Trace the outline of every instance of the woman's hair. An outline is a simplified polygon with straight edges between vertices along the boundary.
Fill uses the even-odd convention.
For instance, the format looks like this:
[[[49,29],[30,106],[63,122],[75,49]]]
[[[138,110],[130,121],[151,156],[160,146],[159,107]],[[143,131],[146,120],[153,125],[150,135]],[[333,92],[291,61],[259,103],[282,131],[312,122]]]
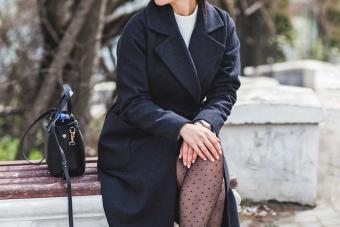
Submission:
[[[203,11],[204,16],[206,12],[205,11],[206,9],[205,8],[206,0],[197,0],[197,2],[199,6]]]

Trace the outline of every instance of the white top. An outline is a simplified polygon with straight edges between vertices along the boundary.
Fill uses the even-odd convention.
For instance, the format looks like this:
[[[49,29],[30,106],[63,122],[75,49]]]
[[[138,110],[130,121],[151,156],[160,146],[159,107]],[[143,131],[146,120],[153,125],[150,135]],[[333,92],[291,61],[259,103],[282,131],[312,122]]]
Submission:
[[[192,32],[193,31],[196,20],[197,14],[198,4],[196,4],[196,7],[193,13],[192,14],[183,16],[184,15],[180,15],[174,12],[174,15],[179,28],[181,34],[184,40],[187,47],[189,46],[189,44]]]

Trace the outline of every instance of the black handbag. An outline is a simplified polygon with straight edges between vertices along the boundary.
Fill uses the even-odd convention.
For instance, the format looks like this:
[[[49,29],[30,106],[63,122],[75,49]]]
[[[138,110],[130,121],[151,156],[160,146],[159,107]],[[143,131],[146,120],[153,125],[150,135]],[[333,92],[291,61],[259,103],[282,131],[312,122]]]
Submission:
[[[85,147],[84,140],[77,121],[71,112],[71,99],[72,91],[69,85],[65,84],[63,87],[63,95],[56,107],[47,111],[41,115],[28,127],[20,141],[20,150],[24,159],[30,163],[39,165],[46,158],[47,167],[52,176],[57,177],[62,177],[67,183],[68,205],[69,227],[73,227],[72,195],[71,185],[71,181],[70,177],[83,175],[85,171]],[[38,162],[33,162],[29,161],[23,149],[24,140],[28,132],[34,125],[48,116],[48,121],[45,132],[45,142],[44,157]],[[67,110],[63,110],[66,104]]]

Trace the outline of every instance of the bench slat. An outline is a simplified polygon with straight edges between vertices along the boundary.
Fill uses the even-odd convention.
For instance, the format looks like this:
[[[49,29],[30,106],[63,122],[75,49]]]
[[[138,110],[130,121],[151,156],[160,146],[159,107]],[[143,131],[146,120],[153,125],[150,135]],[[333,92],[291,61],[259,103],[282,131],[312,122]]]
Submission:
[[[37,165],[33,165],[24,161],[20,160],[18,161],[0,161],[0,199],[11,199],[34,198],[39,198],[67,196],[67,183],[60,177],[54,177],[49,172],[46,164]],[[72,196],[96,195],[100,195],[100,184],[98,180],[97,169],[97,157],[86,158],[86,169],[84,175],[71,178],[72,188]]]
[[[50,177],[39,177],[19,178],[12,178],[0,179],[0,185],[6,185],[11,184],[9,185],[21,184],[25,184],[29,183],[33,184],[46,184],[56,182],[62,182],[64,181],[60,178],[52,177],[48,176]],[[90,183],[98,180],[98,178],[97,174],[92,174],[94,175],[87,175],[79,177],[72,177],[71,182],[71,183],[84,182],[88,182]]]
[[[46,169],[31,171],[30,170],[26,171],[25,170],[23,171],[19,170],[17,171],[13,171],[9,172],[9,171],[4,172],[0,172],[0,179],[14,178],[18,178],[35,177],[39,177],[48,176],[53,177],[46,168]],[[86,168],[85,174],[89,173],[95,173],[97,172],[96,168],[90,167],[88,168]]]
[[[13,171],[26,171],[43,170],[47,170],[47,166],[46,164],[42,165],[33,165],[28,163],[25,165],[1,165],[0,163],[0,172]],[[96,163],[88,162],[86,160],[86,168],[89,167],[96,167]]]
[[[25,165],[30,164],[25,160],[17,160],[13,161],[0,161],[0,166],[4,166],[8,165],[12,166],[13,165]],[[89,163],[96,163],[98,158],[99,157],[86,157],[86,162]],[[32,162],[38,162],[41,160],[29,160]],[[46,163],[45,159],[41,164],[46,164]]]
[[[66,191],[66,183],[56,182],[57,183],[46,184],[42,187],[38,184],[29,184],[15,185],[1,186],[0,195],[1,199],[9,199],[32,198],[41,198],[48,197],[63,196],[67,196]],[[88,182],[84,183],[80,182],[76,184],[72,184],[72,195],[82,195],[80,196],[89,195],[95,195],[100,194],[99,187],[100,187],[99,182],[94,182],[90,184]]]

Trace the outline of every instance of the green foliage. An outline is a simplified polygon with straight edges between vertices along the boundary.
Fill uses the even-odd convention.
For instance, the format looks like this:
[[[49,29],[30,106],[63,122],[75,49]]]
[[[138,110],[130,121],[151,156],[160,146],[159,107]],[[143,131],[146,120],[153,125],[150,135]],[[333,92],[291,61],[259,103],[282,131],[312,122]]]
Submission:
[[[18,150],[19,146],[19,142],[20,142],[18,138],[15,138],[7,135],[7,136],[0,137],[0,161],[7,161],[14,160],[17,152],[19,152]],[[37,148],[33,148],[29,150],[28,154],[28,158],[31,160],[40,160],[43,156],[42,152]]]
[[[294,43],[295,30],[294,30],[290,19],[284,12],[280,11],[275,11],[273,18],[276,29],[276,37],[275,41],[273,45],[273,49],[275,54],[275,62],[283,62],[287,59],[282,49],[282,46],[287,44],[293,47]],[[280,9],[282,7],[287,7],[287,3],[281,3]],[[282,2],[286,2],[284,1],[279,1]]]
[[[322,44],[322,60],[331,60],[333,56],[340,55],[340,25],[339,27],[340,21],[340,0],[334,0],[332,1],[319,1],[319,13],[317,18],[320,31],[319,36],[321,40]]]
[[[340,30],[339,26],[340,22],[340,11],[336,9],[332,8],[328,8],[326,11],[326,16],[329,26],[329,32],[331,32],[329,35],[329,43],[330,47],[335,47],[339,48],[340,44]]]
[[[328,8],[326,11],[326,16],[327,20],[333,23],[334,24],[335,24],[339,25],[340,23],[340,12],[336,9],[332,8]]]
[[[276,26],[276,30],[278,35],[284,37],[286,41],[290,44],[293,44],[293,28],[290,20],[286,15],[281,12],[276,12],[276,14],[274,16],[274,21]]]
[[[13,138],[9,136],[5,136],[0,138],[0,160],[14,160],[17,150],[19,144],[19,140],[15,138]]]
[[[241,57],[242,67],[259,65],[264,64],[268,64],[268,62],[273,62],[284,61],[286,57],[283,51],[283,45],[293,45],[294,37],[294,31],[292,23],[289,17],[289,0],[266,1],[264,0],[255,1],[249,0],[244,0],[244,6],[237,4],[234,5],[234,10],[242,13],[236,14],[236,20],[238,33],[241,43]],[[247,12],[255,3],[264,3],[259,8],[251,13]]]
[[[276,36],[274,39],[275,40],[272,48],[273,48],[275,58],[275,62],[282,62],[286,60],[286,58],[283,52],[282,48],[282,44],[287,44],[291,46],[293,46],[294,38],[294,30],[291,21],[287,12],[287,9],[289,5],[289,1],[287,0],[280,0],[275,2],[276,4],[273,8],[273,16],[272,14],[273,23],[275,24]]]
[[[39,149],[33,148],[35,149],[32,149],[30,150],[28,158],[31,160],[39,160],[43,158],[43,154],[41,153]]]

